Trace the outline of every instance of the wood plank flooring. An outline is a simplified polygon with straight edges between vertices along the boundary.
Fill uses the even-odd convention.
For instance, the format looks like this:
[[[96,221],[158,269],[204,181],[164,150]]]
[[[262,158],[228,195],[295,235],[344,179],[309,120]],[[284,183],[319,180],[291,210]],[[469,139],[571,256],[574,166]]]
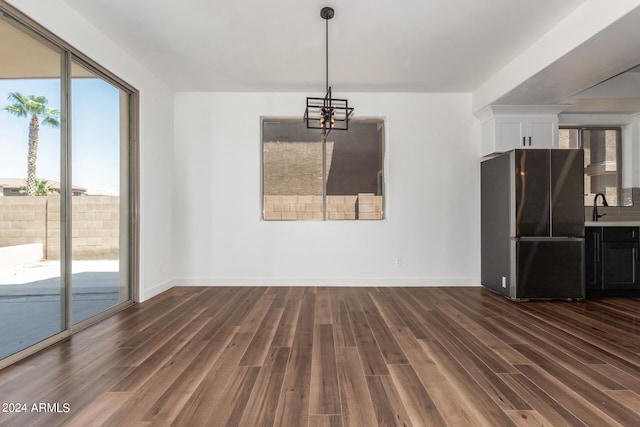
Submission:
[[[514,303],[480,288],[276,288],[178,287],[122,312],[0,372],[0,426],[276,426],[297,427],[336,426],[594,426],[640,426],[640,300],[615,298],[574,302],[563,301]]]

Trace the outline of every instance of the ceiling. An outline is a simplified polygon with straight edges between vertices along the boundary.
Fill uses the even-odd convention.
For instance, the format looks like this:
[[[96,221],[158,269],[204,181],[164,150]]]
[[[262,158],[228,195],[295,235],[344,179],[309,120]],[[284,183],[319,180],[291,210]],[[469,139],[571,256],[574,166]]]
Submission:
[[[636,66],[631,69],[623,73],[617,75],[572,96],[567,101],[571,106],[565,112],[596,113],[606,112],[613,113],[624,113],[628,114],[640,112],[640,66]]]
[[[0,43],[0,79],[41,78],[60,78],[61,72],[61,52],[33,34],[24,31],[24,27],[19,29],[15,26],[13,21],[0,16],[0,40],[11,40],[11,43]],[[72,76],[76,78],[81,77],[91,77],[95,75],[74,62],[71,66]]]
[[[329,23],[329,82],[336,92],[472,92],[581,4],[585,0],[402,0],[352,0],[345,2],[318,0],[275,0],[271,1],[243,0],[225,1],[203,0],[160,1],[154,0],[63,0],[177,91],[322,91],[325,83],[325,22],[319,15],[321,7],[332,6],[336,15]]]
[[[497,99],[492,103],[507,105],[568,105],[562,113],[608,113],[627,114],[640,112],[640,48],[640,7],[636,6],[631,11],[580,44]],[[568,38],[572,35],[566,29]]]

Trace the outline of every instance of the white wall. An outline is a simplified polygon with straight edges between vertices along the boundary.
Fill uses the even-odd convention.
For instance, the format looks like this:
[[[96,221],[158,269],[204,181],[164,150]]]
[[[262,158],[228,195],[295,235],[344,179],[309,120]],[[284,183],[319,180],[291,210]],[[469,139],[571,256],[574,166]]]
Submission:
[[[9,0],[8,2],[140,91],[140,176],[141,196],[140,219],[141,226],[140,247],[141,258],[140,269],[140,301],[170,287],[173,274],[172,214],[173,204],[171,190],[173,175],[173,141],[172,137],[173,105],[172,92],[148,70],[139,65],[137,61],[97,30],[88,22],[60,0]]]
[[[471,111],[471,96],[467,94],[345,94],[354,105],[358,116],[384,117],[387,121],[387,220],[378,222],[263,222],[260,218],[260,116],[301,117],[306,94],[207,94],[180,93],[174,97],[162,82],[60,0],[9,0],[12,4],[141,91],[141,245],[140,300],[148,298],[176,284],[221,285],[315,285],[479,285],[479,129]]]
[[[474,285],[480,284],[479,185],[479,126],[471,111],[471,95],[464,94],[346,94],[358,117],[382,117],[386,119],[387,220],[381,221],[333,221],[261,222],[260,116],[302,117],[306,94],[242,93],[178,93],[175,97],[174,148],[175,186],[174,244],[176,285]]]

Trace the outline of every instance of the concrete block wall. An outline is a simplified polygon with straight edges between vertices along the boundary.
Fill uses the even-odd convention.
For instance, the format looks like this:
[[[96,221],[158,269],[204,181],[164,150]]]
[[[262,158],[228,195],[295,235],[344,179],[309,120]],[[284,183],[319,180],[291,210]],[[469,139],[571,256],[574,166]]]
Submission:
[[[60,196],[41,196],[37,197],[23,196],[14,196],[12,197],[0,197],[0,247],[14,246],[38,243],[45,244],[49,236],[48,224],[49,226],[48,214],[53,207],[59,205],[60,201]],[[57,211],[59,216],[59,207]]]
[[[377,196],[373,194],[362,194],[362,193],[358,195],[358,219],[365,220],[378,220],[382,219],[382,196]]]
[[[265,195],[264,200],[264,220],[322,220],[322,196],[295,195],[281,196]],[[382,196],[368,194],[332,196],[326,197],[328,219],[335,220],[382,219]]]
[[[327,209],[328,219],[333,220],[353,220],[357,219],[357,202],[358,196],[351,196],[348,195],[344,196],[327,196]]]
[[[54,260],[60,259],[60,246],[61,240],[60,225],[60,196],[14,196],[12,197],[0,197],[0,247],[5,247],[36,243],[44,244],[44,258]],[[119,196],[78,196],[72,198],[72,237],[73,259],[79,260],[119,259]]]
[[[271,195],[287,195],[291,194],[312,195],[322,194],[323,190],[322,143],[317,141],[314,142],[264,142],[263,147],[263,182],[264,194]],[[330,172],[332,160],[334,143],[327,141],[326,146],[326,170]]]
[[[119,196],[80,196],[72,198],[72,243],[74,250],[74,259],[96,260],[103,259],[109,259],[114,260],[119,258],[119,208]]]
[[[322,196],[314,196],[306,195],[302,196],[292,195],[268,195],[264,197],[264,220],[302,220],[323,219],[322,210]]]

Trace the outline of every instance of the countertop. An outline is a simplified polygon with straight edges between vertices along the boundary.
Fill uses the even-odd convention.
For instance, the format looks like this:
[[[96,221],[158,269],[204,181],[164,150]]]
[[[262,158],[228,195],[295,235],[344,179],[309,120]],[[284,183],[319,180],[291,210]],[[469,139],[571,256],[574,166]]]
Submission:
[[[585,227],[640,227],[640,221],[585,221]]]

